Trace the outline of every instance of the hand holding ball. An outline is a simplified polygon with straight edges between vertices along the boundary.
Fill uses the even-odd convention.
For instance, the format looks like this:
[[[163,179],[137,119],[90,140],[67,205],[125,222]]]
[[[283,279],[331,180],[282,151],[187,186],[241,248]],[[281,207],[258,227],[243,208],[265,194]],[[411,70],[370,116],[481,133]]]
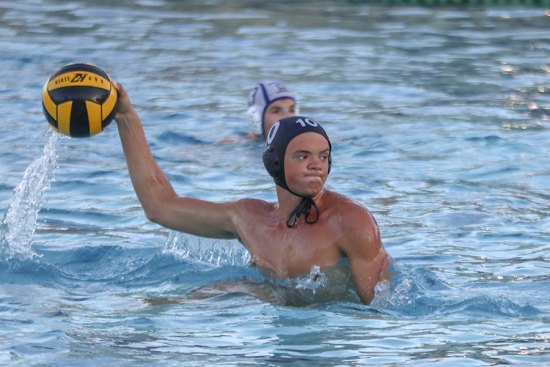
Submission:
[[[45,116],[50,126],[60,133],[72,137],[90,137],[102,131],[111,123],[115,115],[118,99],[118,94],[111,78],[105,71],[95,65],[83,63],[68,64],[50,76],[42,90],[42,105]]]

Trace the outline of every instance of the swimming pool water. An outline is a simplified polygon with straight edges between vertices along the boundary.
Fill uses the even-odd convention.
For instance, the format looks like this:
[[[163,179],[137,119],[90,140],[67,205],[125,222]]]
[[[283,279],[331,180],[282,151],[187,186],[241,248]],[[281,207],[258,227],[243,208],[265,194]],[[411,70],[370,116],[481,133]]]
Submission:
[[[124,366],[287,365],[542,366],[550,363],[550,189],[550,64],[549,11],[538,7],[421,7],[372,5],[354,2],[124,1],[114,5],[104,1],[70,2],[32,0],[20,2],[0,2],[0,112],[4,128],[0,138],[0,199],[2,214],[0,248],[0,366]],[[95,62],[125,86],[141,115],[152,150],[179,193],[217,201],[247,196],[274,201],[273,186],[260,161],[262,143],[216,144],[227,135],[246,134],[245,107],[248,90],[263,78],[282,78],[298,93],[301,112],[323,122],[334,145],[333,168],[327,186],[366,205],[377,218],[387,251],[393,257],[394,279],[390,287],[381,285],[371,306],[338,299],[298,306],[277,304],[237,291],[219,291],[219,284],[271,286],[248,262],[248,255],[236,241],[202,239],[169,231],[147,221],[131,187],[115,124],[91,139],[68,139],[50,131],[40,108],[40,91],[48,75],[70,62]],[[313,290],[323,286],[307,275],[288,286]]]

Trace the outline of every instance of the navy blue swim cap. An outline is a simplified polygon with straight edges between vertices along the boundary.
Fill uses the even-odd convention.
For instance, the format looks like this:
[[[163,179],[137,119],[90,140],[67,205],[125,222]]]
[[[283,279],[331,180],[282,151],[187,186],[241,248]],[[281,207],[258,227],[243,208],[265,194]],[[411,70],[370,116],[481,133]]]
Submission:
[[[305,116],[292,116],[280,120],[274,124],[267,135],[266,146],[263,156],[264,165],[267,171],[274,180],[277,185],[298,196],[300,196],[290,190],[286,182],[284,164],[284,159],[287,147],[290,141],[300,134],[308,132],[314,132],[323,136],[327,141],[329,145],[329,165],[328,170],[330,173],[331,163],[331,157],[330,153],[332,149],[330,141],[323,127],[317,122]]]

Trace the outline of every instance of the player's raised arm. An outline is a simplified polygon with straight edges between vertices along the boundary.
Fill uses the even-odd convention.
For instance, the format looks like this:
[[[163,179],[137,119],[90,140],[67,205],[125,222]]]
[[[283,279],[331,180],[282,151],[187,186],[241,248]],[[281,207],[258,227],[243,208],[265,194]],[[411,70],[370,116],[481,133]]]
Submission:
[[[115,119],[117,123],[120,137],[133,187],[148,219],[168,228],[196,235],[218,238],[234,238],[236,234],[232,219],[235,203],[215,203],[188,197],[179,197],[154,158],[147,142],[140,118],[131,103],[128,94],[122,85],[118,84],[119,104]]]

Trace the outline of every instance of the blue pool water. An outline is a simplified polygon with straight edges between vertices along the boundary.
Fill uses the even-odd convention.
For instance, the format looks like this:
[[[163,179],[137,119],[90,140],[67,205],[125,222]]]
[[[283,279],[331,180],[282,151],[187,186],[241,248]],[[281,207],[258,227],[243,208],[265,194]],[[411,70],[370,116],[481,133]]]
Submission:
[[[0,3],[0,113],[3,129],[0,138],[0,206],[2,222],[0,246],[0,366],[281,366],[403,366],[542,366],[550,364],[550,10],[533,7],[419,7],[371,5],[347,1],[277,2],[170,1],[166,0],[69,2],[32,0]],[[273,284],[248,265],[248,255],[236,241],[202,239],[166,230],[146,220],[131,186],[114,124],[92,139],[69,139],[50,131],[42,114],[39,92],[48,75],[70,62],[93,62],[124,84],[141,115],[154,154],[179,193],[221,202],[247,196],[274,201],[273,186],[260,161],[262,143],[216,144],[226,136],[246,133],[245,108],[247,92],[260,78],[283,78],[299,95],[302,112],[323,122],[334,144],[333,169],[327,185],[367,206],[377,218],[387,251],[392,255],[394,279],[391,286],[381,285],[371,306],[339,299],[296,306],[272,302],[241,290],[276,287],[315,293],[323,291],[323,274],[307,274],[286,284]]]

